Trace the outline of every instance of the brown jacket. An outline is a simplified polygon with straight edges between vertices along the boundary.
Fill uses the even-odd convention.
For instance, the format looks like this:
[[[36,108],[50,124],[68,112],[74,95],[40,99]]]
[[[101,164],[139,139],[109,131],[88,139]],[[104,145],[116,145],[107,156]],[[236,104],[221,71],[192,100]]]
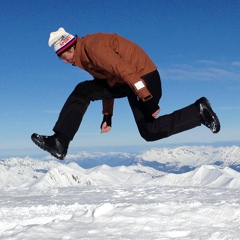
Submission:
[[[146,101],[152,98],[151,94],[146,87],[144,81],[141,77],[156,70],[156,66],[148,56],[138,45],[116,34],[98,33],[94,34],[89,34],[82,38],[77,38],[77,42],[73,61],[73,65],[77,66],[87,71],[95,78],[108,80],[107,81],[110,87],[114,86],[116,83],[121,84],[128,84],[142,101]],[[103,114],[111,115],[113,111],[113,100],[103,101]]]

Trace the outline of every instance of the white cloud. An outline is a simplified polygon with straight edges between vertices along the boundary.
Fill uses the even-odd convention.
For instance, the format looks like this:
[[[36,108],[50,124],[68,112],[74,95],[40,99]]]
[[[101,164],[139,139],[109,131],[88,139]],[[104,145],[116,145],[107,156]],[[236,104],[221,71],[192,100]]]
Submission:
[[[238,62],[232,62],[231,66],[232,65],[235,66],[240,67],[240,61]]]
[[[161,75],[166,79],[171,80],[178,80],[199,81],[197,80],[204,81],[240,81],[240,73],[239,68],[235,68],[234,66],[240,66],[240,62],[237,62],[229,64],[224,64],[213,61],[204,60],[201,60],[193,62],[193,64],[176,64],[172,65],[169,67],[161,68],[160,71]]]

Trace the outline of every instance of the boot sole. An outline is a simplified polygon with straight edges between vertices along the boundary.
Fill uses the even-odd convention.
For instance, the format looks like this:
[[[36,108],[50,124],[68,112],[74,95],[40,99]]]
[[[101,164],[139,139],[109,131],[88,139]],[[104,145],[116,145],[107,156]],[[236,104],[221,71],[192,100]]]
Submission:
[[[35,136],[35,134],[32,134],[31,138],[34,143],[43,150],[46,151],[56,158],[60,160],[64,160],[64,157],[67,155],[63,155],[56,152],[57,151],[53,149],[46,146],[45,143]]]
[[[221,125],[220,127],[220,122],[215,112],[214,112],[208,99],[204,97],[202,103],[201,103],[203,107],[204,108],[208,110],[213,118],[216,126],[217,126],[215,130],[212,130],[213,133],[218,133],[220,131]]]

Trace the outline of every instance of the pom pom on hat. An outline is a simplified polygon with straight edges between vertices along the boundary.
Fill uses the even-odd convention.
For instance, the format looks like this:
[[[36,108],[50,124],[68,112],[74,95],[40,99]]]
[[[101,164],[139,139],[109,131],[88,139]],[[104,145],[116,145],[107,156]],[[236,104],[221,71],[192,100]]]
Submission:
[[[70,47],[76,42],[76,37],[68,33],[63,29],[65,28],[60,27],[57,31],[53,32],[50,33],[48,44],[50,48],[53,44],[55,51],[58,56],[60,55]]]

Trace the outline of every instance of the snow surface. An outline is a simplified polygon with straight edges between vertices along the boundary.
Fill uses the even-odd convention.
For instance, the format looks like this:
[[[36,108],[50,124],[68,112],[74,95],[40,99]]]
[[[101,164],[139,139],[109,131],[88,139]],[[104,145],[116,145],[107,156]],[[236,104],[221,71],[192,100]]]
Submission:
[[[151,240],[158,239],[206,239],[215,240],[219,239],[234,240],[240,239],[240,173],[227,166],[210,165],[202,156],[211,155],[215,152],[215,156],[225,149],[210,149],[209,153],[201,148],[188,155],[189,148],[168,149],[168,154],[172,150],[172,157],[179,163],[185,162],[185,158],[199,158],[199,166],[192,171],[179,174],[161,172],[156,169],[138,164],[129,166],[120,166],[112,167],[105,165],[96,166],[92,168],[85,169],[81,167],[74,161],[56,161],[49,157],[44,159],[34,159],[29,157],[4,159],[0,160],[0,240],[30,240],[51,239],[61,240],[94,239],[98,240],[113,239],[147,239]],[[238,148],[233,146],[233,156],[228,147],[224,150],[230,154],[220,160],[226,163],[239,162]],[[151,159],[150,152],[154,155],[162,155],[161,151],[159,149],[145,152]],[[182,151],[186,157],[180,156]]]

